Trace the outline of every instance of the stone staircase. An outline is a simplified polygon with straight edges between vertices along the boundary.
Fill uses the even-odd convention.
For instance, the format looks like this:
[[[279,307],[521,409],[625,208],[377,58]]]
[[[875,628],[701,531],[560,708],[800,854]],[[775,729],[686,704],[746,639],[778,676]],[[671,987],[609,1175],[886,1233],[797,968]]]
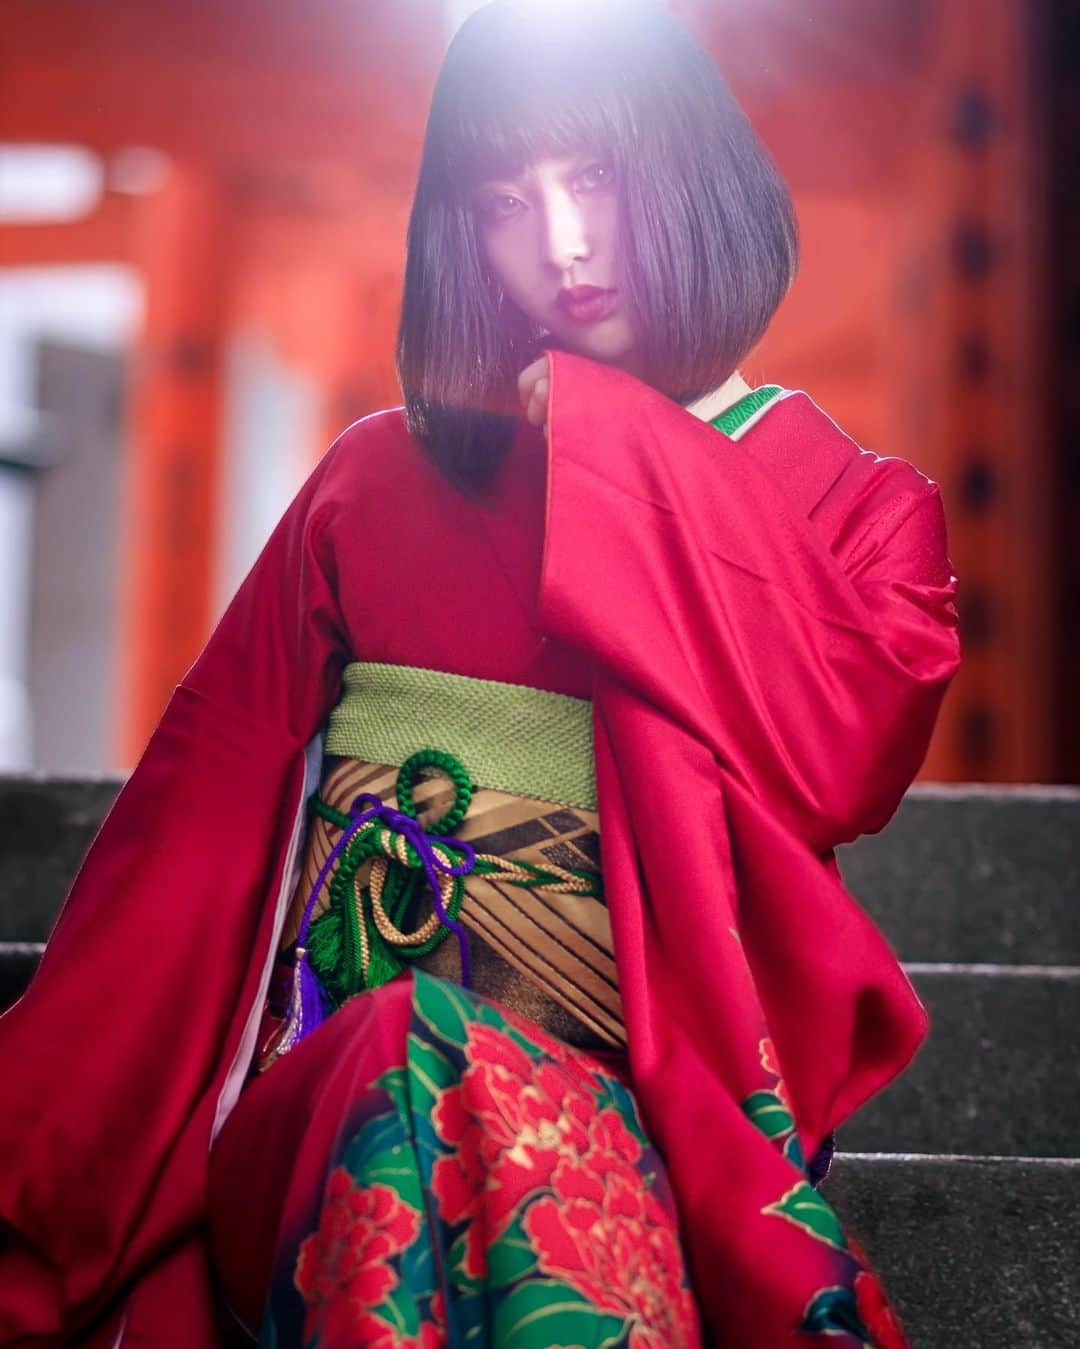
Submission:
[[[842,850],[840,861],[847,883],[892,942],[932,1016],[932,1036],[909,1070],[839,1131],[833,1169],[821,1188],[872,1257],[917,1349],[1076,1349],[1080,1344],[1080,982],[1080,788],[921,786],[912,788],[886,830]],[[0,776],[0,1007],[14,1001],[31,976],[61,898],[119,785],[118,777],[76,781]]]

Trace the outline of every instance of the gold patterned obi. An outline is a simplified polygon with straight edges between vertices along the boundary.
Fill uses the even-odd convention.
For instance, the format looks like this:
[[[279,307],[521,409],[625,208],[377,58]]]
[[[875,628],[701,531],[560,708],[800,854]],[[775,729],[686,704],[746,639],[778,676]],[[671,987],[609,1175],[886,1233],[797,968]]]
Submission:
[[[282,954],[292,954],[302,933],[310,961],[338,1002],[412,963],[448,979],[462,979],[462,948],[436,911],[439,907],[466,938],[472,988],[520,1012],[570,1044],[621,1051],[625,1043],[608,912],[603,900],[595,794],[590,702],[547,691],[412,667],[353,661],[344,671],[344,691],[328,722],[321,784],[310,818],[300,876],[282,936]],[[360,815],[377,803],[389,808],[354,834],[365,846],[342,852],[343,835]],[[429,865],[438,858],[465,870],[456,878]],[[415,833],[433,829],[426,873],[422,862],[429,843]]]

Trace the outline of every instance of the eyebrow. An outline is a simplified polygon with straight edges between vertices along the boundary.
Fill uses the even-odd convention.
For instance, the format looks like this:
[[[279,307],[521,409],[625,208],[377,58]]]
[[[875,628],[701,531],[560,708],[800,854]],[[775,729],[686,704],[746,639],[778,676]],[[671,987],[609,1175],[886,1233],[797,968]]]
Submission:
[[[490,173],[474,182],[472,190],[477,192],[496,183],[529,177],[531,166],[527,165],[516,171],[511,169],[501,172]],[[566,173],[573,173],[583,160],[600,159],[605,157],[606,152],[587,148],[563,157],[568,165]]]

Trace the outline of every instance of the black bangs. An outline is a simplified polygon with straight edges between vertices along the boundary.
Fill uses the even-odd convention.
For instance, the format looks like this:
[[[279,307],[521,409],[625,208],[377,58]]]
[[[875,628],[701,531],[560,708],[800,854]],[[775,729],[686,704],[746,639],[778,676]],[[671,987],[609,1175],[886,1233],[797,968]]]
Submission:
[[[722,384],[756,343],[791,284],[797,265],[797,228],[789,192],[709,55],[660,0],[585,0],[561,12],[547,0],[495,0],[466,19],[450,44],[434,89],[407,234],[405,277],[396,353],[409,430],[425,446],[439,467],[461,490],[482,495],[522,419],[515,378],[542,351],[544,335],[502,294],[485,259],[471,196],[480,179],[519,175],[533,161],[584,151],[611,156],[619,195],[617,282],[635,319],[643,380],[682,404]]]
[[[501,0],[470,16],[449,47],[430,113],[428,149],[449,196],[456,196],[483,177],[518,175],[527,165],[547,155],[569,154],[581,148],[612,153],[632,134],[632,117],[625,88],[621,86],[617,54],[611,50],[612,31],[596,21],[607,6],[597,3],[591,21],[575,22],[569,31],[549,13],[546,23],[535,5]],[[506,40],[512,11],[517,11],[513,43]]]

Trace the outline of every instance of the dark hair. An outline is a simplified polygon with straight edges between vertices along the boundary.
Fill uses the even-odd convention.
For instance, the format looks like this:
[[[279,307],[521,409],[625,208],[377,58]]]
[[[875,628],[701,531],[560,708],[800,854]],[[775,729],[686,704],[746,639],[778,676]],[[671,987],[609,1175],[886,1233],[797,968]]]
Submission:
[[[664,5],[654,0],[582,0],[569,26],[542,0],[497,0],[469,16],[451,41],[434,89],[408,231],[403,301],[397,340],[397,364],[410,432],[426,446],[442,470],[463,490],[484,488],[506,449],[519,419],[515,377],[545,346],[510,297],[498,308],[496,283],[476,232],[470,190],[481,177],[519,173],[536,158],[588,148],[611,156],[619,198],[619,284],[641,329],[644,380],[682,404],[723,383],[760,337],[795,276],[798,238],[791,198],[766,151],[707,53]]]

